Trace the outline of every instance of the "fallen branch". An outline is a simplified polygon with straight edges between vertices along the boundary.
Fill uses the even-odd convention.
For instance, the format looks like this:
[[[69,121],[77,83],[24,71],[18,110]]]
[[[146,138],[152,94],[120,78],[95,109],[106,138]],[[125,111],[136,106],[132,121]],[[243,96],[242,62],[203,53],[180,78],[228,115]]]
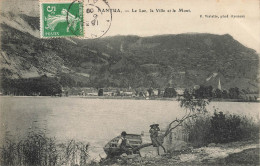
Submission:
[[[145,143],[147,144],[143,144],[135,148],[133,148],[133,152],[135,152],[143,148],[148,147],[154,144],[150,143]]]

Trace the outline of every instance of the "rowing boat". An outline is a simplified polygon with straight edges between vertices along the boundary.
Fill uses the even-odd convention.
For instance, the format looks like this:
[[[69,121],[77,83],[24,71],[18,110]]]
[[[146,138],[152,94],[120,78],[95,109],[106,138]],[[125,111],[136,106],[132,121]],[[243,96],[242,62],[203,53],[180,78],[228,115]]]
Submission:
[[[121,136],[118,136],[114,138],[107,143],[104,147],[105,148],[103,148],[108,157],[113,156],[119,155],[118,154],[118,149],[117,144]],[[141,135],[135,134],[128,134],[127,133],[126,138],[129,142],[129,144],[134,148],[128,147],[129,150],[138,149],[138,147],[140,147],[142,143],[142,139]],[[139,150],[135,150],[134,152],[133,150],[133,154],[140,154]]]

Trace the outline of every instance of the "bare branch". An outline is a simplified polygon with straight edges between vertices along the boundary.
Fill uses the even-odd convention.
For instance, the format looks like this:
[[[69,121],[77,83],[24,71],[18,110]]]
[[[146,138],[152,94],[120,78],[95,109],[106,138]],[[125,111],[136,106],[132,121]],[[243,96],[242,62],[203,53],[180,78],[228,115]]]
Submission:
[[[192,115],[191,115],[184,117],[180,120],[178,121],[179,123],[173,127],[169,127],[167,131],[165,132],[164,137],[165,137],[174,129],[181,125],[184,121],[185,120],[191,117],[194,117],[198,115],[194,114]]]

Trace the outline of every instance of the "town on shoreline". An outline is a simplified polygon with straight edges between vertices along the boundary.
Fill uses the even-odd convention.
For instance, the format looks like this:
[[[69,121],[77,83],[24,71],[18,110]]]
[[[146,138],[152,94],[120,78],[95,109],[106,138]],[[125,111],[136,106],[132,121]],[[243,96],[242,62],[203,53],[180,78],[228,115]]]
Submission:
[[[68,86],[63,86],[59,78],[53,77],[42,76],[40,77],[24,79],[7,79],[3,80],[2,88],[0,90],[0,96],[53,96],[64,97],[73,96],[91,98],[98,98],[121,99],[140,99],[163,100],[173,100],[176,98],[183,96],[187,93],[193,93],[195,98],[208,98],[214,101],[246,102],[257,102],[260,100],[258,92],[251,91],[248,89],[240,89],[236,87],[225,88],[221,86],[220,79],[218,86],[214,87],[210,85],[195,85],[189,88],[181,87],[175,87],[172,83],[165,87],[104,87]]]

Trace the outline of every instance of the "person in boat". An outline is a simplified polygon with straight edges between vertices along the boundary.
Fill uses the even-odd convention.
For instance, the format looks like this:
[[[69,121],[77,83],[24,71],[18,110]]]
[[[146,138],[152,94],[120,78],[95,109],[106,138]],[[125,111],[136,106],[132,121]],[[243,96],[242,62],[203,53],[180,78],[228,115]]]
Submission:
[[[163,145],[162,146],[163,142],[163,137],[159,136],[159,130],[160,132],[159,124],[153,124],[151,125],[150,126],[150,131],[149,129],[150,137],[154,148],[155,146],[157,149],[158,156],[159,154],[160,156],[159,151],[159,147],[161,146],[166,154],[166,151]]]
[[[129,148],[129,147],[133,149],[133,148],[129,143],[129,141],[126,137],[127,134],[124,130],[121,134],[121,136],[119,140],[118,139],[117,147],[120,149],[118,149],[120,153],[121,154],[126,153],[128,155],[132,153],[132,152]]]

